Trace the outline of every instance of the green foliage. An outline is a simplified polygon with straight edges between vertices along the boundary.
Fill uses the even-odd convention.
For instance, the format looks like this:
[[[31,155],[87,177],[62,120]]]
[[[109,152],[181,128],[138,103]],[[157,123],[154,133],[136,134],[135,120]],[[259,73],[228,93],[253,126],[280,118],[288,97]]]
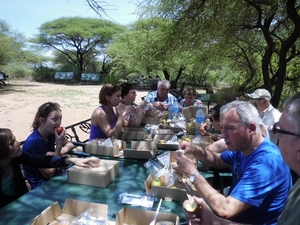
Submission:
[[[189,49],[203,49],[204,46],[210,50],[205,52],[210,59],[215,54],[217,65],[223,67],[224,63],[230,67],[232,73],[228,77],[232,85],[234,84],[239,85],[238,91],[244,91],[260,87],[264,87],[270,90],[274,90],[274,94],[272,100],[274,105],[278,106],[285,82],[289,80],[298,81],[299,77],[289,77],[289,64],[297,63],[293,59],[299,57],[300,17],[299,2],[294,0],[281,1],[277,0],[271,1],[243,0],[209,0],[203,1],[193,0],[189,1],[171,0],[144,0],[144,5],[143,18],[155,17],[169,20],[174,22],[173,32],[168,47],[171,48],[177,43],[178,48]]]
[[[120,78],[117,77],[113,75],[108,75],[110,76],[106,76],[102,77],[102,83],[111,83],[120,84]]]
[[[61,54],[60,58],[65,65],[67,63],[77,67],[78,74],[79,74],[87,70],[87,68],[95,68],[95,62],[100,58],[106,58],[106,46],[111,41],[115,34],[122,32],[124,28],[121,26],[109,21],[90,18],[71,17],[69,18],[65,17],[44,23],[39,29],[41,33],[34,39],[30,41],[40,44],[44,49],[54,49]],[[77,76],[77,82],[81,78]]]
[[[28,52],[22,49],[25,47],[24,42],[25,42],[25,38],[22,34],[15,31],[10,27],[8,23],[2,20],[0,20],[0,44],[1,42],[0,49],[0,66],[3,66],[11,63],[18,62],[24,62],[27,58]]]
[[[46,65],[38,65],[33,68],[32,75],[33,80],[40,82],[53,82],[54,80],[54,75],[56,71],[55,69],[50,67]]]

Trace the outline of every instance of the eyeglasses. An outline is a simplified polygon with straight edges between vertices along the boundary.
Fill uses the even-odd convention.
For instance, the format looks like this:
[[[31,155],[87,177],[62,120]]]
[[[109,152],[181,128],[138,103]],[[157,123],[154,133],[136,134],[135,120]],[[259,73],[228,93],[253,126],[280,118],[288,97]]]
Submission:
[[[300,137],[300,134],[298,134],[284,130],[280,129],[279,124],[278,122],[274,124],[272,130],[273,134],[278,134],[278,133],[282,134],[291,135],[295,136]]]

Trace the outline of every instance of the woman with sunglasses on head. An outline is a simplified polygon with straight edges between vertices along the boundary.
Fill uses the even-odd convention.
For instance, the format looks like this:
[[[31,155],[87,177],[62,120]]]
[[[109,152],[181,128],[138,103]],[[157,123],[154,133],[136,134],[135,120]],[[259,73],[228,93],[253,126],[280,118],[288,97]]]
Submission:
[[[98,138],[117,138],[119,135],[124,124],[125,117],[135,110],[135,106],[126,106],[122,112],[119,112],[117,108],[115,108],[119,105],[121,98],[121,86],[116,84],[105,84],[101,89],[99,95],[99,102],[101,105],[93,111],[91,118],[91,127],[89,141]]]
[[[135,102],[136,98],[136,91],[132,83],[124,83],[120,85],[122,89],[121,92],[121,98],[122,98],[118,106],[117,107],[118,111],[121,112],[125,109],[126,106],[132,106],[135,108],[134,111],[127,115],[124,119],[124,126],[132,127],[136,127],[140,125],[143,117],[145,113],[144,109],[147,103],[143,100],[138,106]]]
[[[58,103],[52,102],[46,102],[39,107],[32,124],[33,131],[28,137],[24,143],[22,150],[23,152],[41,156],[48,155],[63,155],[68,153],[75,147],[72,143],[65,138],[65,129],[59,135],[55,128],[60,127],[62,119],[62,112]],[[61,170],[56,168],[40,168],[32,167],[24,165],[24,173],[32,189],[44,183],[51,178],[61,172]]]
[[[57,156],[44,156],[28,154],[21,151],[20,144],[10,130],[5,128],[0,128],[0,200],[0,208],[4,207],[4,206],[20,197],[29,191],[26,185],[25,180],[22,174],[20,164],[27,165],[34,167],[41,167],[45,168],[56,167],[65,167],[69,164],[73,163],[78,166],[83,167],[91,167],[90,163],[98,165],[100,161],[98,158],[72,158]]]

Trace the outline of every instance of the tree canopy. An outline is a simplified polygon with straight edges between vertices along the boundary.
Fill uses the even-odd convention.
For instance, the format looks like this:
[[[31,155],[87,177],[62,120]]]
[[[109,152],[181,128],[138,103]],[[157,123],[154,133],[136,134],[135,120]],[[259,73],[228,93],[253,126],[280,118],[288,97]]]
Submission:
[[[124,27],[121,26],[109,21],[91,18],[69,17],[70,18],[63,17],[50,22],[47,22],[41,25],[39,29],[40,32],[33,41],[40,44],[44,49],[54,49],[64,56],[60,58],[65,60],[69,63],[75,65],[78,70],[78,73],[75,79],[79,81],[81,73],[90,65],[95,62],[95,58],[105,63],[106,55],[106,47],[108,43],[110,43],[114,35],[123,31]]]
[[[273,95],[273,103],[276,107],[279,102],[284,85],[300,78],[295,73],[294,67],[288,65],[295,65],[295,60],[299,58],[299,42],[300,30],[299,1],[293,0],[282,1],[278,0],[199,0],[184,1],[178,0],[144,0],[142,2],[144,7],[143,18],[157,17],[171,20],[175,23],[173,36],[177,34],[176,39],[170,37],[169,45],[178,46],[186,48],[198,48],[205,43],[209,49],[219,49],[220,54],[215,56],[220,58],[220,62],[230,60],[232,65],[241,68],[247,68],[244,79],[243,85],[244,90],[260,87],[268,89]],[[260,62],[260,68],[258,68],[258,62]],[[294,88],[299,87],[294,84]]]

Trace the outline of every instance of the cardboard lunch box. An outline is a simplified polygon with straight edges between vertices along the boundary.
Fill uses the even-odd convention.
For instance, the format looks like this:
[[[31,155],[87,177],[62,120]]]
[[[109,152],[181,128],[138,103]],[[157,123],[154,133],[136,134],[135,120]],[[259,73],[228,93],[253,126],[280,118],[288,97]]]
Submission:
[[[142,118],[141,125],[150,124],[160,124],[161,118],[158,116],[153,117],[149,116],[148,117],[144,117]]]
[[[179,146],[179,144],[167,143],[165,142],[172,139],[173,135],[155,135],[153,141],[157,144],[157,148],[160,150],[178,150]],[[203,140],[202,142],[196,143],[192,143],[203,148],[205,148],[205,147],[213,142],[210,136],[202,136]],[[192,140],[197,136],[193,135],[188,135],[184,136],[191,139],[189,140]],[[177,139],[179,140],[185,138],[183,137],[179,138]]]
[[[172,139],[171,138],[175,135],[173,134],[156,134],[153,139],[153,140],[157,145],[157,149],[162,150],[178,150],[179,144],[167,143],[165,142]]]
[[[118,175],[119,171],[119,163],[118,161],[101,159],[99,165],[99,167],[91,168],[86,168],[75,166],[70,167],[67,171],[68,183],[80,184],[97,187],[104,188]]]
[[[119,136],[119,139],[124,140],[145,140],[147,137],[147,132],[143,129],[145,128],[135,127],[123,127],[121,132]]]
[[[125,149],[124,152],[124,158],[142,159],[146,159],[155,158],[157,151],[157,147],[155,142],[151,141],[131,141],[131,149]]]
[[[82,201],[67,198],[62,209],[61,208],[58,202],[56,202],[47,208],[34,218],[30,223],[30,225],[44,225],[49,224],[49,225],[62,223],[63,222],[70,222],[69,224],[78,217],[84,212],[89,209],[95,209],[103,211],[107,214],[108,210],[108,205]]]
[[[198,106],[189,106],[191,107],[186,107],[182,109],[182,113],[186,119],[186,122],[191,122],[191,118],[196,118],[196,114],[198,110]],[[206,106],[203,106],[202,109],[204,112],[206,116],[208,114],[208,110]]]
[[[182,202],[191,198],[191,196],[199,196],[199,195],[194,187],[187,184],[183,182],[180,182],[178,178],[172,187],[163,187],[155,186],[151,187],[151,183],[153,179],[155,179],[154,173],[150,173],[144,183],[146,192],[147,194],[156,193],[158,198],[162,198],[167,201],[178,201]]]
[[[135,208],[123,207],[116,215],[116,225],[134,224],[139,225],[147,224],[148,225],[153,219],[155,215],[155,211],[145,210]],[[175,225],[179,225],[179,217],[177,214],[169,213],[159,212],[157,217],[156,222],[163,221],[167,221],[171,222]]]
[[[120,152],[120,150],[126,149],[126,142],[122,140],[118,140],[118,143],[120,143],[111,147],[101,145],[102,142],[106,140],[102,139],[95,139],[90,142],[87,142],[85,145],[85,152],[95,155],[108,156],[119,156]]]

